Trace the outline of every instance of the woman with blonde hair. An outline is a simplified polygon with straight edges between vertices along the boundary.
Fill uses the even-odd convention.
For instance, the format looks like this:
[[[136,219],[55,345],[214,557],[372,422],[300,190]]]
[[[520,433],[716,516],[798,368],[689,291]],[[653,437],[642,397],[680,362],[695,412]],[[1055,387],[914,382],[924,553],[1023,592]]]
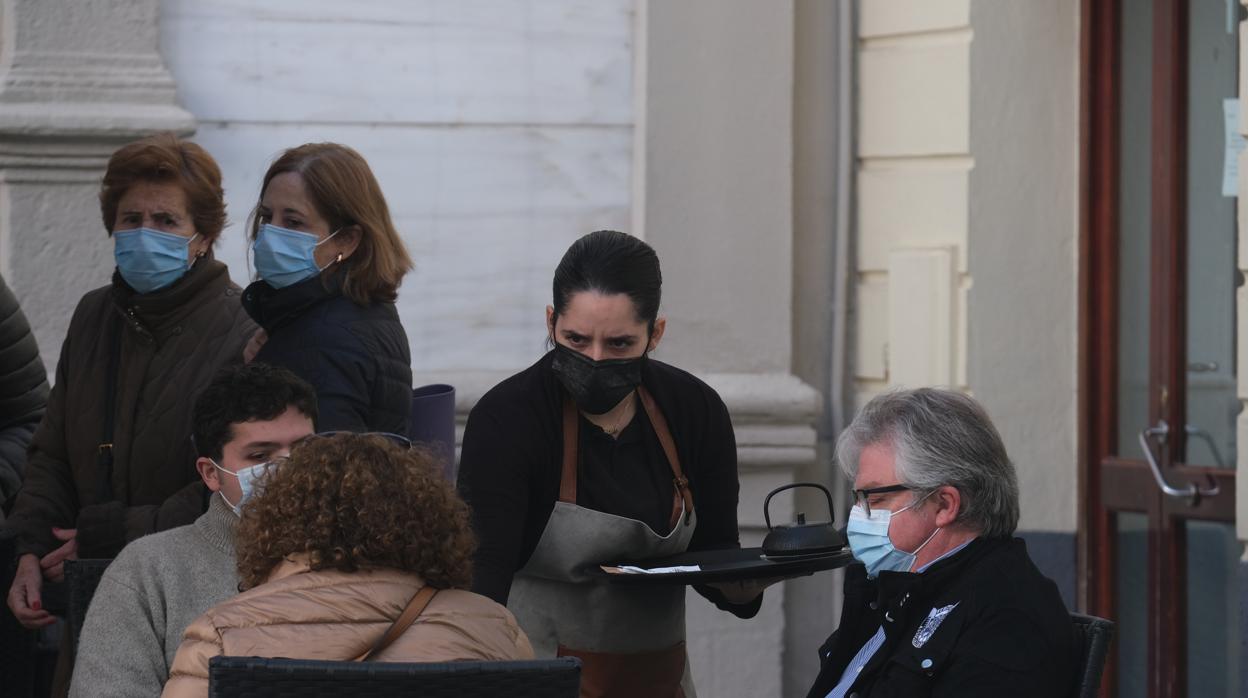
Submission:
[[[432,662],[458,660],[511,660],[532,658],[533,650],[509,610],[466,589],[471,584],[471,560],[475,547],[467,506],[439,475],[431,458],[379,434],[340,434],[311,437],[296,447],[288,458],[270,463],[254,497],[244,506],[235,544],[243,593],[212,608],[189,626],[173,663],[163,696],[207,696],[208,661],[215,655],[277,656],[303,659]],[[378,647],[407,607],[425,607],[391,644]]]
[[[242,304],[261,328],[247,348],[246,357],[289,369],[314,387],[319,398],[319,430],[380,431],[406,435],[412,395],[410,347],[395,306],[399,284],[414,265],[393,223],[381,188],[364,158],[353,149],[336,143],[311,143],[288,149],[272,164],[265,175],[251,225],[253,260],[258,279],[245,290]]]

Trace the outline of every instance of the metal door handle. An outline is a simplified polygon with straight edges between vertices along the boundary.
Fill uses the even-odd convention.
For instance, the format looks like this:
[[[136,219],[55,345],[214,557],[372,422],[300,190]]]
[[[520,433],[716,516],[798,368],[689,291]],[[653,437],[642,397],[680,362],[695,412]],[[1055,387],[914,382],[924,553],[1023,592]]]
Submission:
[[[1190,498],[1193,505],[1197,504],[1201,497],[1208,497],[1218,495],[1221,490],[1211,475],[1209,479],[1210,486],[1206,488],[1199,487],[1194,483],[1187,483],[1187,489],[1182,489],[1171,486],[1164,477],[1153,453],[1149,439],[1154,437],[1158,438],[1160,443],[1164,444],[1169,432],[1169,427],[1165,420],[1159,420],[1158,425],[1147,428],[1140,432],[1139,441],[1153,475],[1159,487],[1166,495],[1180,498],[1185,497]]]

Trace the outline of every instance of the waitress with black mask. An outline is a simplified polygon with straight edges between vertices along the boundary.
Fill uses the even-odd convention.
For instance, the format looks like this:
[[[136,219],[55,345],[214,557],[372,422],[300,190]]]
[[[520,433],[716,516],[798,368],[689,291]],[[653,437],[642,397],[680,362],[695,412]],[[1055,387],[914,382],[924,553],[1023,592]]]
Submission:
[[[458,488],[472,507],[479,547],[475,559],[474,590],[510,607],[540,656],[577,656],[583,661],[582,696],[694,697],[684,642],[685,589],[681,586],[609,585],[584,573],[603,562],[661,557],[691,551],[739,547],[737,518],[738,477],[734,434],[726,407],[715,391],[691,374],[648,357],[663,337],[666,319],[658,316],[661,288],[660,262],[650,245],[620,232],[600,231],[582,237],[571,246],[554,272],[553,305],[546,308],[546,329],[554,347],[535,364],[489,390],[470,413],[463,441]],[[720,608],[743,618],[754,617],[762,601],[761,585],[695,585],[697,591]]]

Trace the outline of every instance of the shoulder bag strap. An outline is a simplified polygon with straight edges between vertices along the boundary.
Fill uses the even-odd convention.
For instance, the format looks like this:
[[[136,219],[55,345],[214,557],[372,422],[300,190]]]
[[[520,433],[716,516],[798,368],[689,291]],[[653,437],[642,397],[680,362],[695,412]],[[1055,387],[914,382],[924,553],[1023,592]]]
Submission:
[[[369,661],[389,646],[402,635],[423,612],[438,590],[430,585],[426,585],[415,594],[399,617],[391,625],[368,652],[356,659],[356,661]]]
[[[120,360],[122,333],[121,320],[113,312],[109,325],[109,353],[107,371],[104,379],[105,385],[103,408],[103,424],[102,437],[97,448],[97,459],[99,482],[98,491],[102,502],[114,499],[111,479],[113,470],[115,417],[116,409],[116,394]]]

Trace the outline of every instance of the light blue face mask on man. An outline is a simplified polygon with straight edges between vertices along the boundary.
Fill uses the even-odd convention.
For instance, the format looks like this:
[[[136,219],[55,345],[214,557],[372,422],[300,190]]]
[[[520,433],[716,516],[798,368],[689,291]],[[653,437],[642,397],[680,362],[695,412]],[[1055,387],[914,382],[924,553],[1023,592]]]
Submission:
[[[284,288],[315,276],[328,267],[318,267],[315,260],[315,249],[335,236],[341,229],[318,241],[317,235],[286,229],[270,224],[263,224],[258,232],[252,247],[255,267],[260,278],[276,289]],[[341,261],[341,255],[334,261]]]
[[[141,228],[114,232],[114,255],[119,272],[128,285],[141,294],[165,288],[180,279],[190,268],[188,261],[188,246],[199,235],[197,233],[189,238],[148,228]]]
[[[889,528],[892,517],[909,510],[924,500],[929,494],[894,512],[884,509],[872,509],[869,516],[860,505],[855,504],[851,509],[847,527],[847,537],[854,557],[866,566],[868,576],[874,578],[883,570],[907,572],[913,567],[918,553],[931,541],[940,530],[938,527],[917,549],[908,553],[896,549],[889,536]]]
[[[216,468],[222,472],[233,476],[238,479],[241,494],[238,503],[232,503],[221,493],[222,498],[236,515],[241,515],[241,506],[255,494],[257,484],[269,469],[277,464],[272,461],[266,462],[243,468],[235,472],[229,471],[215,462],[215,460],[209,459]]]

